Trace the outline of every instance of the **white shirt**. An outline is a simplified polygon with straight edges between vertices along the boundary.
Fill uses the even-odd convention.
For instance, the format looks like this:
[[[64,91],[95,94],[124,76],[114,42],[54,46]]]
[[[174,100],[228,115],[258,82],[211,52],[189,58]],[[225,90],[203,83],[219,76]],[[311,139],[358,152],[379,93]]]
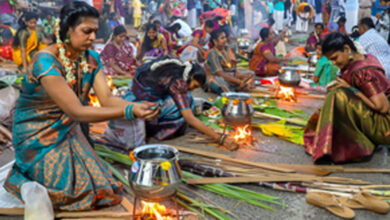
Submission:
[[[386,73],[387,78],[390,79],[390,47],[383,37],[373,28],[371,28],[362,35],[360,36],[358,41],[366,52],[375,56],[383,66]]]
[[[181,26],[181,27],[178,33],[181,38],[187,37],[187,39],[189,39],[192,33],[192,29],[191,28],[187,23],[180,19],[178,19],[174,21],[171,25],[175,24],[176,23],[180,24]]]

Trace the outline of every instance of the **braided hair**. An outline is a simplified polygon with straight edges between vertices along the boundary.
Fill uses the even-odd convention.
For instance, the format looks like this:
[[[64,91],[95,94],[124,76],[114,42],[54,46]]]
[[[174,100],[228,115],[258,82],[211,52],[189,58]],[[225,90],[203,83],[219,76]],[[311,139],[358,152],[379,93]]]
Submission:
[[[60,16],[60,29],[59,33],[61,41],[65,41],[69,28],[73,28],[82,23],[83,18],[89,17],[98,18],[99,18],[99,13],[96,8],[93,7],[84,2],[79,1],[75,1],[66,5],[61,9]]]

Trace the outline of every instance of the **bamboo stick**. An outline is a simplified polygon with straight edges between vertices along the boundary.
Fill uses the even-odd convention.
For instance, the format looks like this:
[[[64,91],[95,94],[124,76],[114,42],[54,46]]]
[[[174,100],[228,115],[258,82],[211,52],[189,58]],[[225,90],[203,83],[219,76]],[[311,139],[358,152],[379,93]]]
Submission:
[[[128,212],[108,211],[82,211],[80,212],[61,212],[56,214],[56,218],[96,218],[94,217],[101,218],[129,218],[133,215]]]
[[[282,117],[269,114],[256,111],[255,113],[254,111],[253,117],[258,118],[265,118],[279,120],[286,120],[286,122],[297,125],[301,126],[305,126],[305,124],[298,122],[297,122],[291,118],[284,118]]]
[[[210,184],[233,183],[242,183],[265,182],[290,182],[294,181],[303,182],[320,181],[327,182],[337,182],[356,183],[360,183],[363,181],[358,180],[335,178],[320,177],[312,176],[311,177],[307,176],[280,176],[274,175],[276,176],[272,176],[266,177],[268,176],[245,177],[211,177],[197,178],[187,179],[186,182],[188,184]]]
[[[246,161],[238,159],[233,158],[229,156],[221,154],[210,152],[199,150],[187,148],[179,146],[177,146],[171,145],[180,151],[184,152],[189,153],[200,155],[211,158],[215,158],[224,160],[228,161],[247,165],[262,168],[269,170],[280,172],[289,173],[295,172],[294,170],[286,168],[283,168],[277,167],[273,164],[257,162]]]
[[[0,208],[0,215],[24,215],[24,208]]]
[[[0,134],[1,132],[4,136],[5,135],[6,138],[12,141],[12,135],[10,131],[6,128],[0,124]]]

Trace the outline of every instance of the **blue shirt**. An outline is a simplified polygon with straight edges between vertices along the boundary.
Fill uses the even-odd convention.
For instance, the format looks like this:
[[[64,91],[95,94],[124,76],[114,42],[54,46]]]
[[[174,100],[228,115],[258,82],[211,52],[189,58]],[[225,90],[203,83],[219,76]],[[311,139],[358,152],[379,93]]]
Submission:
[[[274,9],[278,11],[284,11],[285,9],[284,2],[280,1],[277,1],[275,4],[275,5]]]

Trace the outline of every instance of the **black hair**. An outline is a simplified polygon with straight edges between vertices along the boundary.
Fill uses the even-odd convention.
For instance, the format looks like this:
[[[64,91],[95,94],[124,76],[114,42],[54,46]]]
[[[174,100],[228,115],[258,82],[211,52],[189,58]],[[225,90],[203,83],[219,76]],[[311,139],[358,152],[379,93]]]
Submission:
[[[320,46],[322,47],[323,42],[322,41],[318,41],[315,45],[315,47]]]
[[[271,17],[269,17],[267,21],[267,23],[271,26],[275,24],[275,20]]]
[[[157,20],[156,20],[152,23],[157,26],[158,25],[162,26],[160,25],[162,25],[161,21]]]
[[[262,28],[259,34],[260,38],[261,36],[262,41],[265,41],[266,37],[267,39],[270,33],[270,29],[268,28]]]
[[[315,23],[315,29],[318,25],[319,26],[323,29],[324,29],[324,27],[323,23]]]
[[[360,24],[363,25],[367,26],[369,28],[375,28],[375,27],[374,23],[372,19],[368,17],[364,17],[366,18],[362,18],[360,21]]]
[[[120,26],[115,27],[113,31],[113,36],[117,36],[123,33],[126,33],[127,32],[126,28],[122,25],[118,25]]]
[[[158,31],[156,25],[151,23],[148,23],[147,25],[146,23],[144,39],[141,49],[142,47],[143,52],[146,52],[152,49],[153,49],[153,42],[148,36],[149,29],[150,30],[152,29],[157,32]]]
[[[30,12],[26,12],[18,19],[19,28],[16,33],[12,43],[12,47],[15,48],[17,48],[20,44],[21,43],[19,37],[20,32],[27,29],[27,24],[25,23],[33,19],[38,19],[38,15],[36,13]]]
[[[219,28],[220,29],[215,30],[210,33],[211,37],[210,38],[210,42],[213,48],[215,46],[214,44],[214,40],[217,40],[222,33],[226,33],[225,32],[223,29]]]
[[[358,26],[356,25],[352,27],[351,32],[352,32],[351,37],[355,39],[359,37],[360,35],[358,28]]]
[[[333,32],[326,37],[322,45],[322,53],[325,55],[329,55],[337,51],[342,51],[344,50],[344,46],[347,45],[350,47],[352,51],[357,52],[357,49],[354,44],[352,40],[345,34],[337,32]]]
[[[337,23],[345,23],[346,22],[346,18],[343,16],[339,17],[339,19],[337,21]]]
[[[221,26],[220,29],[222,29],[225,33],[227,38],[229,38],[231,34],[230,26],[228,25],[223,25],[225,26]]]
[[[304,7],[304,11],[306,12],[310,12],[311,11],[311,7],[307,5],[305,6]]]
[[[109,17],[108,15],[109,20],[114,20],[116,15],[116,14],[112,12],[113,13],[109,13]]]
[[[174,23],[174,24],[168,27],[167,30],[171,32],[176,33],[176,29],[180,29],[179,30],[181,29],[181,24],[177,23]]]
[[[214,28],[215,25],[213,21],[209,20],[208,19],[205,23],[205,27],[210,28]]]
[[[80,24],[84,18],[88,17],[99,18],[99,13],[97,9],[84,2],[76,1],[70,3],[66,5],[61,9],[60,16],[60,29],[59,33],[61,41],[65,41],[69,28],[73,28]]]
[[[168,56],[164,56],[149,63],[145,64],[137,69],[137,71],[146,71],[138,73],[139,80],[148,85],[156,85],[160,83],[161,79],[167,78],[171,78],[171,83],[178,79],[182,79],[185,70],[185,66],[174,63],[169,63],[161,66],[157,68],[153,71],[150,71],[150,68],[154,63],[163,61],[167,59],[174,59],[179,60]],[[191,62],[192,68],[189,73],[188,78],[186,82],[188,85],[192,79],[198,81],[201,86],[205,85],[206,80],[206,76],[205,71],[198,63]]]

